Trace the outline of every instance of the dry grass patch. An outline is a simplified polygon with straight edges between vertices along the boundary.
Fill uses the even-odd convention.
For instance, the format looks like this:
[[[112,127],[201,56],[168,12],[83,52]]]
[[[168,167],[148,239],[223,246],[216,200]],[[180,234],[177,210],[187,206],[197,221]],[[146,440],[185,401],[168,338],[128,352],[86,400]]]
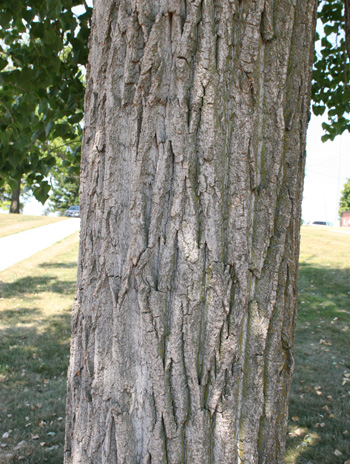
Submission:
[[[67,218],[61,217],[33,216],[26,215],[8,214],[2,214],[0,217],[0,238],[20,232],[37,227],[39,227],[64,220]]]

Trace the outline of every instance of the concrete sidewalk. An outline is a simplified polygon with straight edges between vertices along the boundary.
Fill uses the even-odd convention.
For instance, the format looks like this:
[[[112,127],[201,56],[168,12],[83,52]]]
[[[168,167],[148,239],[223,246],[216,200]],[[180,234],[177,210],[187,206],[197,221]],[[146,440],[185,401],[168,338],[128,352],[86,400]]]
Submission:
[[[67,237],[80,229],[80,219],[75,218],[35,228],[22,232],[5,237],[0,239],[0,271],[1,271],[29,257],[42,250]]]

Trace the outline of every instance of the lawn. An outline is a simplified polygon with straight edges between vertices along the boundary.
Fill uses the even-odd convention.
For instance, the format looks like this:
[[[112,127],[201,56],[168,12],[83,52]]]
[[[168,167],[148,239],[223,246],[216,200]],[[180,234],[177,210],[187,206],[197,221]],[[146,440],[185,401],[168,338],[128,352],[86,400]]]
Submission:
[[[70,324],[70,311],[75,285],[78,238],[78,234],[69,238],[0,274],[0,408],[1,425],[0,434],[0,463],[13,463],[40,464],[46,462],[53,464],[61,464],[63,460],[64,420],[66,385],[66,372],[68,363]],[[302,233],[299,286],[299,313],[295,349],[296,366],[291,396],[289,432],[287,446],[286,464],[342,464],[350,459],[350,338],[350,236],[322,228],[304,227]]]
[[[26,230],[64,220],[67,218],[61,217],[35,216],[26,215],[8,214],[0,214],[0,238]]]
[[[332,230],[313,227],[303,227],[300,260],[298,318],[295,346],[295,357],[296,365],[291,396],[289,433],[287,447],[286,463],[305,464],[341,464],[350,459],[350,285],[350,235],[337,233]]]
[[[12,463],[19,462],[38,464],[43,463],[58,464],[63,462],[64,422],[66,387],[66,374],[68,362],[70,330],[70,313],[75,289],[78,242],[78,232],[70,237],[18,264],[0,273],[0,444],[0,463]]]

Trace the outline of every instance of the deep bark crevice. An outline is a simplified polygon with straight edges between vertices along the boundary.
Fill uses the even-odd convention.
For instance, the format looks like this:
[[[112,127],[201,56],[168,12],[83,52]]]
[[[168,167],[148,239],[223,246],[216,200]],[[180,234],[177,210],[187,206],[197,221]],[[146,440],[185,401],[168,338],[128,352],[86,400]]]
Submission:
[[[164,219],[163,234],[163,238],[164,244],[166,244],[167,228],[169,217],[169,213],[171,204],[171,200],[173,192],[173,187],[175,172],[175,155],[172,144],[171,140],[169,140],[168,145],[170,160],[170,169],[168,185],[168,190],[166,191],[166,195],[164,211]]]
[[[167,342],[170,334],[171,328],[171,311],[173,302],[173,298],[176,287],[176,278],[178,267],[179,256],[178,237],[178,232],[176,232],[174,240],[173,251],[172,278],[171,276],[170,286],[167,293],[167,301],[165,317],[165,328],[163,346],[163,357],[164,365],[168,364],[167,363],[167,359],[169,359],[167,351]]]
[[[208,250],[207,245],[208,244],[204,243],[203,252],[203,284],[202,282],[203,290],[203,294],[201,306],[200,325],[199,332],[198,355],[197,353],[198,360],[197,362],[198,366],[198,384],[202,386],[203,373],[204,351],[205,336],[207,323],[206,320],[206,316],[207,306],[206,308],[207,301],[208,289],[207,287],[208,271],[207,267],[208,263]]]

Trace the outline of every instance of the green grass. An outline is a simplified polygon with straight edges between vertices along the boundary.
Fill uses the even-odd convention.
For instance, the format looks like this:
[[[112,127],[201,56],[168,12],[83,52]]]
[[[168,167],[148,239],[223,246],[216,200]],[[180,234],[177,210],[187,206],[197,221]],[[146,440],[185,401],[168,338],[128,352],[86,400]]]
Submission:
[[[70,333],[70,315],[75,287],[78,244],[78,233],[27,260],[0,273],[0,431],[0,463],[14,463],[21,462],[37,464],[46,462],[54,464],[63,463],[64,421],[66,386],[66,374],[68,362]],[[22,441],[26,443],[19,449],[14,449]],[[5,432],[9,433],[8,438],[1,438]]]
[[[33,216],[26,215],[8,214],[0,214],[0,238],[30,229],[61,221],[67,219],[62,217]]]
[[[63,460],[64,419],[70,328],[70,311],[75,286],[78,234],[71,237],[0,274],[0,414],[1,420],[0,442],[7,446],[0,449],[0,463],[61,464]],[[300,261],[299,296],[299,312],[295,348],[296,366],[291,396],[289,433],[287,445],[286,464],[341,464],[350,459],[350,380],[350,306],[350,236],[334,233],[331,229],[311,228],[303,227],[302,232],[302,243]],[[20,441],[25,441],[24,448],[13,450]],[[4,432],[10,432],[8,438],[1,438]],[[339,457],[333,453],[337,450],[342,453]],[[7,453],[13,458],[4,458]]]
[[[298,318],[295,346],[295,357],[296,365],[291,395],[289,433],[287,447],[286,463],[305,464],[341,464],[350,459],[350,287],[350,235],[336,233],[332,230],[303,227],[302,232],[302,242],[300,258]]]

